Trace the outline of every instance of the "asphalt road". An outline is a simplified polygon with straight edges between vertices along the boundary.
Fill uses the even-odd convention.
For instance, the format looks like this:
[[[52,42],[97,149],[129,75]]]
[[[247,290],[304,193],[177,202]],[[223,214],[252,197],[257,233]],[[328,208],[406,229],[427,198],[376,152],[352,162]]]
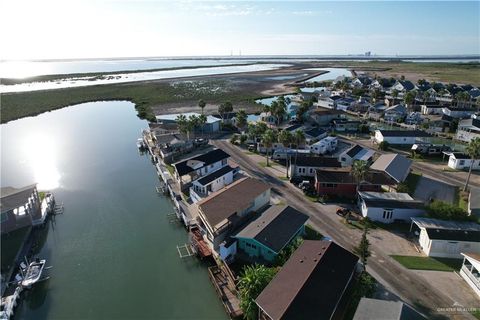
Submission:
[[[285,200],[290,205],[308,214],[310,218],[310,223],[323,234],[329,236],[333,241],[350,250],[357,245],[361,237],[359,230],[347,228],[337,217],[334,212],[329,212],[326,207],[318,203],[314,203],[307,199],[299,189],[289,183],[270,175],[266,169],[261,167],[255,162],[238,147],[225,140],[217,140],[212,143],[230,154],[232,158],[245,171],[254,177],[261,179],[272,185],[272,192]],[[459,319],[470,318],[470,314],[464,314],[457,316],[446,316],[437,313],[437,308],[451,307],[454,301],[444,294],[431,287],[424,279],[399,264],[386,254],[382,247],[371,245],[372,256],[368,260],[367,270],[385,286],[403,299],[431,318],[454,318]]]

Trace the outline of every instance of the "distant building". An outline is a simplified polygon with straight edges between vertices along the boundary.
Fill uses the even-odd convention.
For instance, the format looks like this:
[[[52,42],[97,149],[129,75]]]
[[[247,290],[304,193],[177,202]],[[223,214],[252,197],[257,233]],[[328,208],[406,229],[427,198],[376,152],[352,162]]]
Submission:
[[[445,152],[445,154],[449,155],[448,166],[449,167],[453,169],[460,170],[469,170],[469,169],[473,162],[472,170],[480,170],[480,159],[472,159],[469,155],[457,152]]]
[[[300,318],[305,319],[334,319],[343,314],[344,310],[338,307],[350,297],[345,296],[357,268],[358,257],[333,242],[327,241],[306,241],[297,249],[273,279],[255,300],[259,308],[259,319],[266,320],[295,320]]]
[[[423,320],[427,319],[406,304],[400,301],[390,301],[380,300],[363,297],[361,299],[354,316],[352,320]]]
[[[191,112],[189,113],[169,114],[156,116],[157,122],[163,124],[176,124],[177,122],[178,116],[183,115],[188,119],[190,116],[194,116],[199,117],[200,115],[199,113]],[[207,117],[207,121],[203,127],[203,133],[209,133],[217,132],[220,130],[220,126],[221,120],[213,116],[209,115]],[[202,131],[202,127],[197,130]]]
[[[353,132],[357,132],[361,123],[363,122],[356,120],[339,119],[341,120],[334,120],[333,122],[335,130],[336,131],[344,132],[345,131]]]
[[[273,262],[277,255],[294,240],[298,237],[304,235],[304,226],[309,217],[305,214],[289,206],[281,205],[283,206],[272,206],[262,213],[260,217],[252,221],[233,237],[237,240],[237,253],[242,253],[247,256],[250,260],[270,263]]]
[[[291,159],[288,165],[288,171],[290,177],[315,177],[315,171],[320,168],[337,168],[341,167],[341,165],[336,158],[316,156],[304,156],[300,157],[297,157],[297,159]]]
[[[418,243],[423,251],[427,256],[449,258],[462,258],[462,253],[465,252],[480,254],[480,225],[473,222],[463,222],[442,220],[426,218],[411,218],[412,222],[411,230],[415,224],[418,237]]]
[[[404,105],[400,104],[399,104],[392,106],[385,109],[384,114],[384,120],[390,122],[396,122],[404,119],[407,113],[407,109]]]
[[[330,136],[324,138],[317,142],[310,145],[310,152],[314,154],[320,154],[322,155],[331,152],[335,151],[338,145],[338,141],[337,137]]]
[[[307,142],[317,139],[321,139],[327,136],[328,134],[329,133],[325,130],[320,128],[312,128],[308,130],[305,130],[304,132]]]
[[[374,138],[375,142],[379,144],[384,141],[388,142],[389,144],[396,145],[412,145],[418,142],[427,142],[433,137],[429,133],[419,130],[375,130],[375,134]]]
[[[333,120],[338,119],[342,119],[343,117],[342,113],[340,111],[334,110],[318,108],[310,112],[310,117],[312,121],[321,126],[325,126],[330,124]]]
[[[421,201],[414,200],[411,196],[406,193],[393,193],[371,192],[358,192],[359,196],[358,205],[361,211],[362,216],[366,218],[384,223],[391,223],[398,220],[409,221],[411,217],[419,216],[425,213],[424,207],[424,203]]]
[[[476,113],[475,112],[475,109],[469,108],[459,108],[445,107],[443,108],[442,109],[442,113],[446,115],[456,119],[461,119],[470,118],[472,114]]]

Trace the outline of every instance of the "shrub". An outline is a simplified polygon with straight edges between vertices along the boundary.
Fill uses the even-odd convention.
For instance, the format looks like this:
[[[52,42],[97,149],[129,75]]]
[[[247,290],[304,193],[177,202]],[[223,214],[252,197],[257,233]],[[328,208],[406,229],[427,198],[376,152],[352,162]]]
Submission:
[[[472,219],[465,210],[461,208],[443,201],[433,200],[427,207],[427,212],[429,217],[444,220],[472,220]]]
[[[387,141],[382,141],[378,146],[379,149],[384,151],[388,151],[390,146],[389,142]]]
[[[239,138],[237,134],[235,134],[230,138],[230,142],[233,144],[236,144],[238,140],[238,138]]]

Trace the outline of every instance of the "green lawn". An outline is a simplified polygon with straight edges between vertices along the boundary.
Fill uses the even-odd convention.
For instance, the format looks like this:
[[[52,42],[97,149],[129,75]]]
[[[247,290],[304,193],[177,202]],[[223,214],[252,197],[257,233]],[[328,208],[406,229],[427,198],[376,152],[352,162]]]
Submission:
[[[306,226],[305,224],[305,234],[304,238],[307,240],[322,240],[324,236],[317,231],[311,226],[307,224]]]
[[[435,258],[427,257],[407,256],[395,255],[391,255],[391,257],[408,269],[423,270],[446,271],[451,272],[456,270],[460,270],[462,263],[462,259]]]
[[[174,175],[174,167],[172,165],[166,164],[166,167],[169,172],[173,178]]]
[[[269,162],[267,167],[267,162],[265,161],[261,161],[257,163],[260,165],[258,166],[264,167],[262,168],[269,167],[274,167],[276,164],[274,162],[270,161]]]

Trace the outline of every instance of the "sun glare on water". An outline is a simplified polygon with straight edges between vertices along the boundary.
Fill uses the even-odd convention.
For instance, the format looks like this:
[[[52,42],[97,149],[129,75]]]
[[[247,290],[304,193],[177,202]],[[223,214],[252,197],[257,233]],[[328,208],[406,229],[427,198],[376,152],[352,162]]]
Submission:
[[[57,155],[55,146],[55,142],[51,137],[41,135],[37,136],[31,137],[25,141],[24,146],[28,159],[27,161],[32,170],[34,178],[37,183],[40,190],[51,190],[59,187],[61,175],[57,167]]]

